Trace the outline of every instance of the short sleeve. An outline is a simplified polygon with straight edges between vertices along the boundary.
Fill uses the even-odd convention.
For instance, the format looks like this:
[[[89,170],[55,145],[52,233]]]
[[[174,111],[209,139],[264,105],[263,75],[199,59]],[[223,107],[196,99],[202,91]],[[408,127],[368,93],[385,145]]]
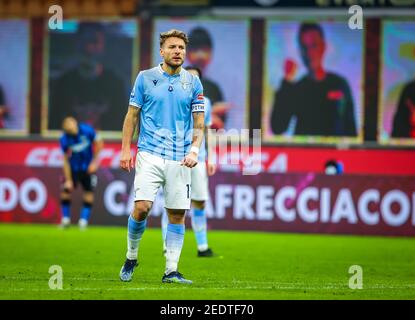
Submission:
[[[205,125],[207,126],[211,126],[212,124],[212,119],[211,115],[212,111],[212,107],[210,99],[208,97],[204,97],[205,109]]]
[[[130,95],[129,104],[138,108],[141,108],[144,103],[144,77],[142,72],[140,72],[137,77]]]
[[[204,112],[204,103],[203,88],[199,78],[198,77],[194,77],[193,93],[191,106],[192,110],[192,112]]]

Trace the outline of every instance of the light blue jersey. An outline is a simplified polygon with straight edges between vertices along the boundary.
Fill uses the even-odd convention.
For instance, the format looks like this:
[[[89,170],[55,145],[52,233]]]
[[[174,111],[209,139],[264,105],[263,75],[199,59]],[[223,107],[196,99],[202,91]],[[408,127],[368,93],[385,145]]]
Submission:
[[[180,161],[189,153],[192,141],[193,126],[192,115],[193,112],[204,112],[204,105],[203,88],[198,77],[191,74],[186,70],[182,68],[179,74],[171,75],[163,71],[160,64],[159,66],[146,70],[140,72],[137,77],[132,91],[130,97],[130,105],[140,108],[140,129],[138,141],[138,150],[145,151],[168,160]]]
[[[210,99],[206,97],[204,97],[204,101],[205,125],[206,128],[210,126],[211,126],[212,122],[211,117],[212,108]],[[204,162],[206,159],[207,153],[205,139],[206,137],[203,138],[200,149],[198,159],[199,162]],[[207,134],[206,131],[205,134]]]

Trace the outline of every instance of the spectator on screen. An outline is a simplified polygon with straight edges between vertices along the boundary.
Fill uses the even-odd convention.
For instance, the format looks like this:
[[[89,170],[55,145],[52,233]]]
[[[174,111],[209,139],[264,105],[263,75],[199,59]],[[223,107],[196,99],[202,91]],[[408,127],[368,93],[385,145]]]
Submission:
[[[415,80],[414,80],[406,84],[401,94],[393,121],[392,137],[399,138],[415,138]]]
[[[77,62],[76,66],[65,72],[54,81],[51,82],[51,86],[49,110],[49,129],[59,129],[62,121],[62,114],[71,113],[81,121],[87,123],[97,129],[109,131],[118,131],[123,121],[123,112],[119,111],[125,105],[127,97],[125,94],[123,81],[113,71],[104,66],[104,57],[106,46],[106,37],[104,28],[100,23],[80,23],[76,36],[77,41],[79,46],[80,58]]]
[[[343,163],[339,161],[334,159],[331,159],[326,162],[324,167],[324,171],[326,175],[340,175],[344,173],[344,168]]]
[[[9,115],[9,111],[6,105],[3,90],[1,86],[0,87],[0,129],[1,129],[5,128],[4,121],[5,118]]]
[[[294,82],[297,66],[296,62],[290,59],[284,62],[285,75],[280,87],[275,94],[271,118],[271,127],[274,134],[284,134],[287,130],[291,121],[294,121],[294,135],[337,136],[357,136],[354,114],[354,107],[350,87],[345,78],[326,69],[323,62],[326,49],[326,42],[323,31],[320,25],[313,23],[305,23],[300,26],[298,37],[302,60],[308,72],[298,81]]]

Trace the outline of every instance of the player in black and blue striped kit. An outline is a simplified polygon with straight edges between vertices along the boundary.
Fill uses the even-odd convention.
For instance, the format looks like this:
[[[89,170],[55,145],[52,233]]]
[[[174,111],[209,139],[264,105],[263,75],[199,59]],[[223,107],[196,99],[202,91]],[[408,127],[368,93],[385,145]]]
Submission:
[[[83,206],[80,214],[79,227],[84,230],[87,227],[94,199],[94,188],[96,184],[96,178],[95,174],[98,168],[98,156],[103,144],[92,127],[84,123],[78,123],[75,118],[69,116],[64,119],[62,128],[64,133],[60,139],[60,145],[64,154],[63,161],[63,170],[64,176],[61,195],[61,201],[62,215],[61,226],[66,227],[70,225],[70,214],[71,196],[72,192],[79,182],[82,186],[84,191],[83,196]]]

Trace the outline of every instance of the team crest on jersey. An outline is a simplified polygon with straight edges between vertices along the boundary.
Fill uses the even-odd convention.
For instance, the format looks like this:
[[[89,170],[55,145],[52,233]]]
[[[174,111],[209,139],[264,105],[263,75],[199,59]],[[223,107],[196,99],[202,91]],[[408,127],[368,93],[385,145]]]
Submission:
[[[187,91],[188,90],[191,88],[191,83],[189,82],[181,81],[181,83],[183,90]]]

